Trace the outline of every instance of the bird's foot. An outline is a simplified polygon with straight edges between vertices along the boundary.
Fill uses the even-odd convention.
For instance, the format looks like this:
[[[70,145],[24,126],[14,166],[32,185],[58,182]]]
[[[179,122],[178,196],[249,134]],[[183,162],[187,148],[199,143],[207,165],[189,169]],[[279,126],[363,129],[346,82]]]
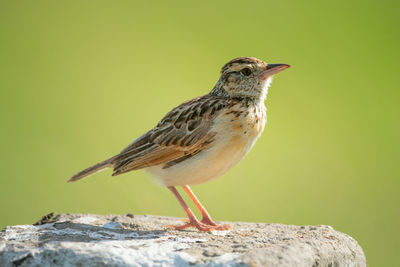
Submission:
[[[201,231],[209,232],[213,230],[213,226],[209,226],[204,224],[197,220],[195,221],[190,221],[182,225],[169,225],[165,227],[170,228],[172,228],[176,230],[183,230],[190,227],[194,227]]]
[[[207,217],[202,217],[204,218],[200,222],[206,225],[214,227],[213,231],[214,230],[216,230],[223,231],[231,229],[233,227],[229,224],[221,224],[219,225],[214,222],[211,218]]]
[[[198,228],[196,229],[203,232],[218,231],[224,231],[228,230],[232,228],[232,226],[228,224],[223,224],[219,225],[212,221],[203,218],[201,222],[196,219],[194,220],[186,220],[185,218],[186,223],[182,225],[169,225],[166,227],[170,228],[174,228],[176,230],[183,230],[189,227],[193,227]]]
[[[194,227],[198,229],[200,231],[204,231],[208,232],[213,231],[223,231],[228,230],[232,228],[231,225],[227,224],[223,224],[219,225],[212,221],[211,219],[207,218],[203,218],[202,221],[184,219],[183,221],[187,222],[186,223],[182,225],[168,225],[167,227],[176,229],[177,230],[181,230],[185,229],[189,227]]]

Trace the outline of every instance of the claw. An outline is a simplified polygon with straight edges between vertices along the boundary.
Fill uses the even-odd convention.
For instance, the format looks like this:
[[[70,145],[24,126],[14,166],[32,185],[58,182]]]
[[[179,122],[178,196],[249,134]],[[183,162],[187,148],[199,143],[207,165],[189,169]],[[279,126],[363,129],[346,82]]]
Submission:
[[[232,226],[228,224],[221,224],[219,225],[217,224],[209,218],[207,217],[203,217],[202,221],[200,222],[206,225],[214,227],[213,228],[213,230],[217,230],[222,231],[228,230],[232,228]]]
[[[182,225],[169,225],[165,227],[170,228],[172,228],[176,230],[183,230],[189,227],[194,227],[198,229],[200,231],[208,232],[213,231],[224,231],[228,230],[232,228],[232,226],[228,224],[223,224],[219,225],[211,221],[203,219],[201,222],[196,220],[197,221],[193,221],[185,220],[188,222]]]
[[[198,221],[191,221],[193,222],[189,222],[182,225],[169,225],[165,227],[169,228],[173,228],[176,230],[183,230],[189,227],[194,227],[198,229],[199,231],[203,231],[208,232],[215,229],[213,229],[213,226],[206,225]]]
[[[229,224],[222,224],[218,225],[212,226],[212,230],[223,231],[229,230],[233,227]]]

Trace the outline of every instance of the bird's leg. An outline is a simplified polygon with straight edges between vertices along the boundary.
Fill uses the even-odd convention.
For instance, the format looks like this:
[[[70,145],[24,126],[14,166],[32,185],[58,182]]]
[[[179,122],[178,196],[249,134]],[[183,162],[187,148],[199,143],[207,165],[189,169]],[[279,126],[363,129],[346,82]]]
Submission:
[[[190,209],[184,201],[183,199],[175,187],[171,186],[167,188],[175,195],[182,207],[185,211],[189,219],[189,222],[183,225],[176,226],[172,225],[169,227],[172,227],[178,230],[182,230],[188,227],[196,227],[198,230],[203,231],[210,231],[214,229],[209,225],[204,224],[199,221],[198,220]]]
[[[181,187],[186,191],[186,192],[192,200],[198,209],[201,213],[203,218],[202,217],[201,223],[208,225],[213,227],[213,230],[227,230],[231,228],[231,225],[227,224],[219,225],[217,224],[213,221],[208,213],[197,198],[189,187],[190,186],[185,185]]]

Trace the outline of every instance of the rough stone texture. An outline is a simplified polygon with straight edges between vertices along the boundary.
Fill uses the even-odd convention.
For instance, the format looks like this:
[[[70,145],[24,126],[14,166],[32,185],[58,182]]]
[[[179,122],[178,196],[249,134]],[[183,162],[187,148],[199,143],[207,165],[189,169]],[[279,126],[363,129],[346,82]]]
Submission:
[[[182,223],[182,219],[166,217],[126,214],[122,216],[81,214],[60,214],[53,219],[44,217],[37,225],[20,225],[7,227],[0,232],[0,266],[149,266],[296,266],[366,266],[366,260],[363,251],[354,239],[347,235],[334,230],[329,226],[302,226],[256,223],[231,223],[233,227],[230,231],[203,233],[191,228],[181,232],[164,226]]]

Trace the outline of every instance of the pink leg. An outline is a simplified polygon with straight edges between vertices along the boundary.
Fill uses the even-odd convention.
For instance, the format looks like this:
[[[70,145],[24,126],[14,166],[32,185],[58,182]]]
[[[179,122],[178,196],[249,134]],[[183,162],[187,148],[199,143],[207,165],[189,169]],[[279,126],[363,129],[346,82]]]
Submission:
[[[183,199],[175,187],[171,186],[172,187],[168,187],[168,188],[175,196],[176,197],[189,218],[189,222],[186,224],[178,226],[171,226],[174,228],[178,230],[182,230],[188,227],[196,227],[198,230],[203,231],[209,231],[213,230],[212,227],[211,227],[200,222],[197,219],[193,213],[184,201]]]
[[[203,218],[201,222],[202,223],[211,226],[213,226],[213,230],[227,230],[231,228],[231,225],[228,224],[218,225],[213,221],[208,213],[197,198],[189,187],[190,186],[184,185],[186,186],[182,186],[182,187],[186,192],[192,200],[198,209],[201,213]]]

